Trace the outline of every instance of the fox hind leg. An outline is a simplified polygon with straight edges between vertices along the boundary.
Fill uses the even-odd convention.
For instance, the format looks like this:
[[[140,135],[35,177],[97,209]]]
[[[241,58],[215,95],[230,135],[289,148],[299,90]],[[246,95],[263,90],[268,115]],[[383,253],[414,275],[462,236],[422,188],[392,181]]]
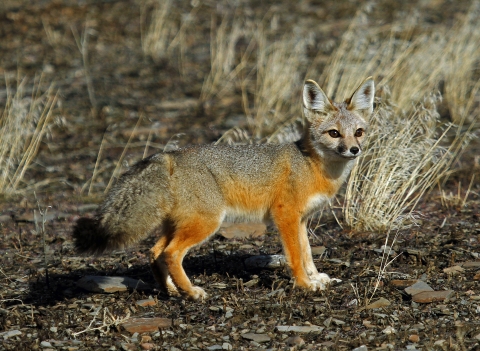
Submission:
[[[172,233],[173,232],[169,231],[164,233],[164,234],[150,250],[150,263],[153,274],[155,279],[160,286],[162,290],[171,296],[179,296],[180,294],[177,288],[174,284],[169,273],[166,265],[164,261],[163,252],[170,242],[172,238]]]
[[[218,215],[207,215],[202,213],[202,215],[193,216],[186,221],[179,223],[176,228],[171,241],[169,242],[162,255],[167,268],[173,282],[180,292],[188,296],[190,299],[197,300],[206,298],[207,294],[202,288],[192,285],[184,270],[182,265],[183,259],[189,249],[205,240],[212,234],[216,232],[221,224],[221,220]]]

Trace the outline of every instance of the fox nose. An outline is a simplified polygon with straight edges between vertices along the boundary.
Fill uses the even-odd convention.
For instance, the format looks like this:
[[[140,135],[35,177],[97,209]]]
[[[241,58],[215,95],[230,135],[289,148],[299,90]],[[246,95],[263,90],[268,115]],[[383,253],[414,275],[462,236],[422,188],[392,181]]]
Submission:
[[[355,155],[360,151],[358,147],[354,146],[350,148],[350,152]]]

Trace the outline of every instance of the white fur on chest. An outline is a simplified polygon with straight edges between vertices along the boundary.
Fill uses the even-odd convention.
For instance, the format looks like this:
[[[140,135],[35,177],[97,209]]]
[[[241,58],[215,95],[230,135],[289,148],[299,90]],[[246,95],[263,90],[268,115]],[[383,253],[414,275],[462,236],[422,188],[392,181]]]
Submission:
[[[328,203],[329,199],[329,197],[325,195],[321,194],[316,194],[314,195],[309,197],[305,208],[305,212],[307,213],[311,213],[320,210],[324,205]]]

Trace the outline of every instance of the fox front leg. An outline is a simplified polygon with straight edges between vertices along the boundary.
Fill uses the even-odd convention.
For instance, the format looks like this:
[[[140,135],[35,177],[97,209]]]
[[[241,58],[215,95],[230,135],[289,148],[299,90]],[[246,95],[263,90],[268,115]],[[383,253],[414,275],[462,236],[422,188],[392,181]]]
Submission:
[[[302,261],[305,269],[311,281],[314,286],[313,290],[325,290],[326,286],[331,282],[331,278],[327,274],[323,273],[319,273],[313,261],[311,249],[308,238],[308,234],[305,221],[300,224],[299,236],[302,256]]]

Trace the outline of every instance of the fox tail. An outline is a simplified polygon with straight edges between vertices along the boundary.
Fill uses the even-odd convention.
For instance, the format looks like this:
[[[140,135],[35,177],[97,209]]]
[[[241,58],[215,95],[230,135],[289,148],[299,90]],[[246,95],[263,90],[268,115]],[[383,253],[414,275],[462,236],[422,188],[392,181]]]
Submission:
[[[121,177],[108,194],[95,218],[80,218],[75,225],[73,232],[73,237],[76,250],[81,253],[101,254],[106,251],[121,249],[134,243],[147,236],[152,230],[161,225],[172,202],[170,192],[168,187],[166,171],[163,162],[145,159],[135,165]]]

